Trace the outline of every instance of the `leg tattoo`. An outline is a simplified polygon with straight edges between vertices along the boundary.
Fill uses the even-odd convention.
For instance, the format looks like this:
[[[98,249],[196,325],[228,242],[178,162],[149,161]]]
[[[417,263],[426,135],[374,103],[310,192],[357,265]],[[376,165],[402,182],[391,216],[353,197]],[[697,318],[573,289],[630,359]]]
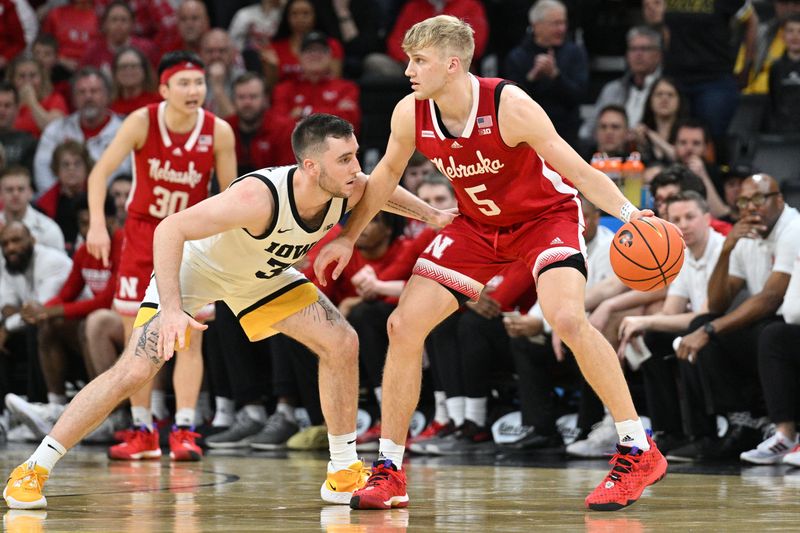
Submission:
[[[138,357],[148,358],[153,365],[160,366],[164,362],[158,355],[158,343],[159,331],[153,327],[153,323],[159,313],[157,313],[143,325],[141,334],[134,351],[134,355]]]

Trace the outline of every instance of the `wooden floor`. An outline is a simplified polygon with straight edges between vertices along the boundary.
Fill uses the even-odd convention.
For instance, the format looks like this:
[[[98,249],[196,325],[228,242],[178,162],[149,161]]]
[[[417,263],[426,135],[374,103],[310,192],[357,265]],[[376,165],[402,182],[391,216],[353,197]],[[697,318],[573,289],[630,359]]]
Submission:
[[[79,448],[60,462],[47,486],[49,509],[45,512],[5,511],[4,530],[13,532],[66,531],[138,532],[273,531],[381,532],[430,531],[571,531],[636,533],[657,530],[686,531],[723,531],[800,530],[800,469],[790,471],[784,467],[721,468],[718,473],[684,473],[694,469],[676,465],[662,482],[646,491],[642,499],[632,507],[616,513],[586,512],[582,499],[605,474],[605,462],[487,458],[482,466],[413,458],[408,466],[410,508],[390,511],[351,511],[347,506],[325,506],[318,496],[326,465],[326,456],[301,453],[245,457],[209,455],[200,463],[171,464],[167,458],[154,462],[132,463],[109,462],[102,448]],[[0,467],[5,473],[28,457],[32,447],[16,445],[0,449]]]

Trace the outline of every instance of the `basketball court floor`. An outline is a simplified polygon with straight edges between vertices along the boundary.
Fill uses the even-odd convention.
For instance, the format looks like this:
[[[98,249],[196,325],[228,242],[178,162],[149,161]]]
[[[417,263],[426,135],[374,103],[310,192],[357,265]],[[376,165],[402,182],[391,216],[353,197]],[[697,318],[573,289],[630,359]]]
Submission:
[[[408,464],[410,507],[388,511],[351,511],[348,507],[324,505],[318,496],[327,461],[326,453],[289,452],[243,456],[210,454],[200,463],[172,463],[168,460],[135,463],[109,462],[103,448],[80,446],[57,465],[54,478],[47,484],[48,511],[4,511],[4,530],[11,532],[172,532],[176,533],[265,531],[286,532],[405,532],[572,531],[637,533],[647,531],[800,531],[800,470],[783,467],[746,467],[734,464],[700,467],[672,464],[666,479],[646,490],[642,499],[631,507],[615,513],[587,512],[583,507],[583,498],[606,473],[605,461],[573,461],[550,455],[505,455],[451,459],[412,458]],[[10,444],[0,450],[0,469],[5,473],[27,458],[34,445]]]

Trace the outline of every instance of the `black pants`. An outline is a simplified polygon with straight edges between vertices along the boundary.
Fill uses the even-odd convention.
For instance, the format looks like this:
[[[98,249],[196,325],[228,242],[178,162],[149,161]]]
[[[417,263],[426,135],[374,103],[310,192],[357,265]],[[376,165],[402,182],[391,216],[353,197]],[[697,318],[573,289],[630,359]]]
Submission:
[[[322,425],[324,421],[320,403],[318,380],[318,357],[302,344],[284,335],[277,335],[269,339],[271,346],[274,395],[279,396],[295,397],[306,410],[313,425]]]
[[[760,376],[769,416],[772,422],[777,423],[798,421],[800,413],[800,394],[798,390],[800,386],[800,325],[791,325],[779,322],[775,322],[766,326],[763,330],[759,342],[759,349],[758,356]]]
[[[644,334],[644,343],[653,355],[641,365],[645,394],[648,410],[652,423],[653,430],[676,436],[684,435],[684,429],[682,421],[680,397],[678,386],[679,377],[678,362],[674,354],[672,343],[675,338],[686,333],[671,333],[650,331]]]
[[[458,337],[458,331],[459,323],[463,313],[456,312],[442,322],[431,332],[426,340],[425,346],[429,357],[434,390],[443,390],[448,398],[458,397],[465,395],[461,353],[459,348]]]
[[[267,374],[269,367],[269,346],[266,340],[255,343],[250,342],[232,311],[222,302],[217,302],[213,327],[209,327],[208,339],[204,346],[210,371],[208,374],[211,388],[215,396],[220,396],[233,399],[240,406],[254,403],[263,400],[269,393]]]
[[[509,337],[502,323],[502,317],[487,319],[467,309],[463,314],[458,324],[458,338],[459,348],[462,355],[464,390],[465,396],[472,398],[489,397],[491,390],[491,382],[490,377],[502,369],[511,370],[511,365]]]
[[[388,345],[387,321],[396,305],[377,300],[363,302],[355,306],[346,318],[358,335],[359,341],[359,358],[360,364],[364,371],[362,382],[371,389],[381,386],[383,371]]]
[[[25,326],[21,329],[10,334],[5,345],[7,353],[0,353],[0,412],[2,412],[5,405],[2,399],[10,392],[27,396],[28,400],[34,402],[47,402],[47,391],[42,373],[38,355],[37,330],[35,326]]]

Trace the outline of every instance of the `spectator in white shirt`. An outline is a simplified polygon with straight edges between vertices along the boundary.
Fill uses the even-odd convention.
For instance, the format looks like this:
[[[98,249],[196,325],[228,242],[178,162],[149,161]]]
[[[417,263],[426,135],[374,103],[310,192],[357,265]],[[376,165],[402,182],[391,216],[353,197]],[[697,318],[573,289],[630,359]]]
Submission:
[[[0,223],[7,224],[13,221],[20,221],[28,228],[38,244],[56,249],[63,252],[65,247],[65,241],[62,231],[56,222],[34,208],[30,203],[33,197],[33,192],[30,174],[28,170],[20,166],[6,168],[0,175],[0,198],[4,206],[0,214]]]

